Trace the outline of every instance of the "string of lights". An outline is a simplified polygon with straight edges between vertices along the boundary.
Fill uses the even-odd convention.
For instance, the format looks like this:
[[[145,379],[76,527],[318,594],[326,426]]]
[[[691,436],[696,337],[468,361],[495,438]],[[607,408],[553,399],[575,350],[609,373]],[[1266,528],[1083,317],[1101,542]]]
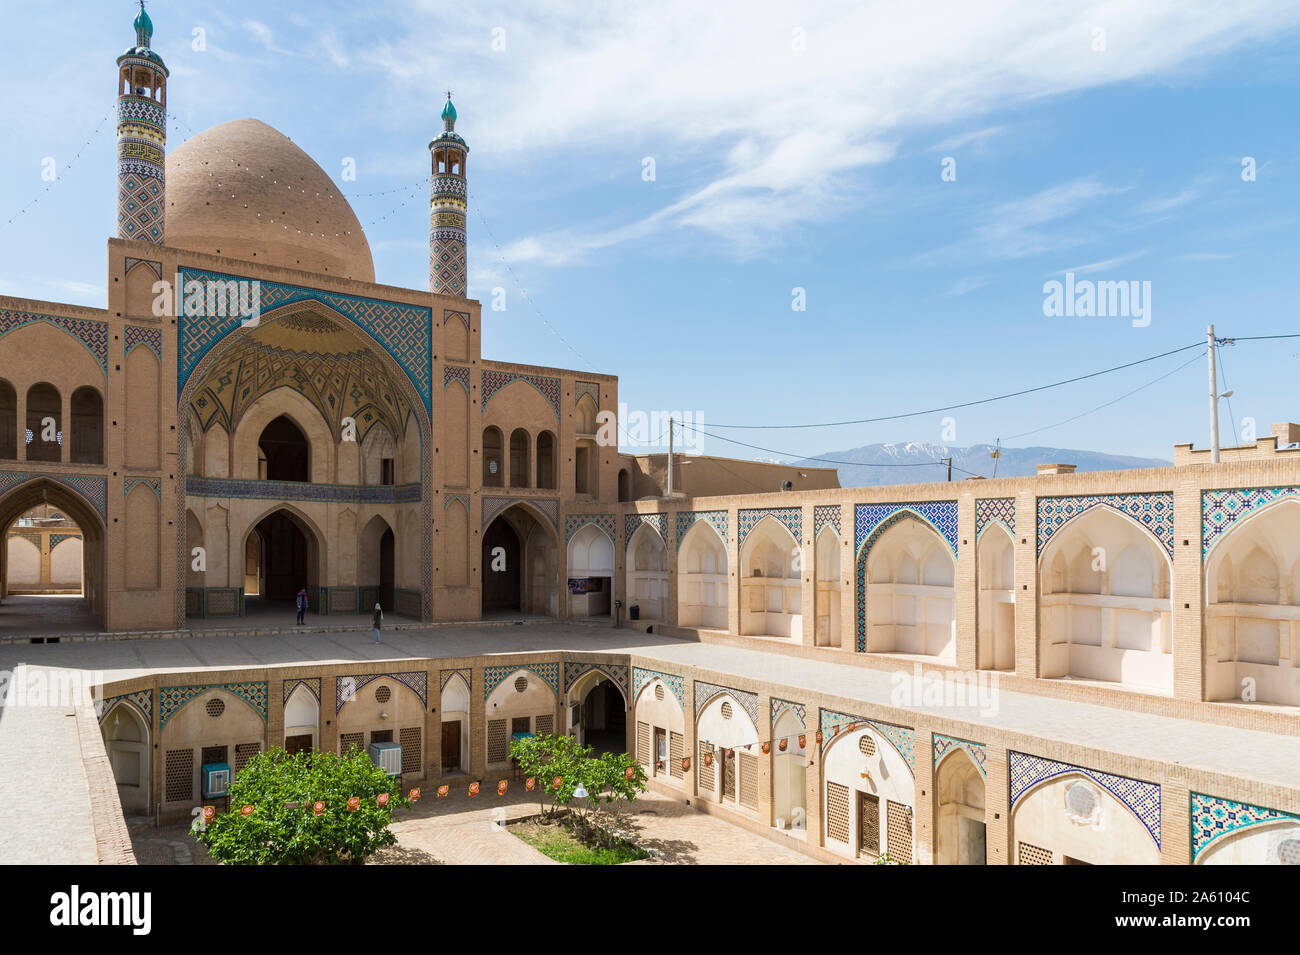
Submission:
[[[6,227],[11,225],[33,207],[58,183],[64,180],[68,172],[72,170],[83,153],[95,140],[99,135],[105,124],[115,113],[116,108],[108,112],[99,122],[85,142],[81,145],[68,163],[64,166],[62,174],[56,174],[55,178],[47,182],[44,188],[9,218],[5,223]]]

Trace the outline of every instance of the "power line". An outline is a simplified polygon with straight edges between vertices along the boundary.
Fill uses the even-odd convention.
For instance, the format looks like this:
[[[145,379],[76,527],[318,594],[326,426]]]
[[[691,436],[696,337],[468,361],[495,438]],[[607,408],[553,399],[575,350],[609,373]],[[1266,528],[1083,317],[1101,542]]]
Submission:
[[[1203,344],[1199,341],[1188,345],[1141,359],[1071,378],[1014,392],[925,410],[868,418],[843,421],[781,425],[712,424],[718,428],[774,430],[786,430],[844,426],[874,423],[903,419],[971,407],[1035,393],[1079,382],[1153,361],[1199,347]]]

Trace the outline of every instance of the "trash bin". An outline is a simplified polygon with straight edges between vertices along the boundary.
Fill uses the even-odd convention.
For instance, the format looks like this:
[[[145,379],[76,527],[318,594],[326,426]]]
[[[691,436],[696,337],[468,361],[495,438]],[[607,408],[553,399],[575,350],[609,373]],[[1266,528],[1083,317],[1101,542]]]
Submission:
[[[631,605],[629,608],[629,620],[639,620],[639,605]]]

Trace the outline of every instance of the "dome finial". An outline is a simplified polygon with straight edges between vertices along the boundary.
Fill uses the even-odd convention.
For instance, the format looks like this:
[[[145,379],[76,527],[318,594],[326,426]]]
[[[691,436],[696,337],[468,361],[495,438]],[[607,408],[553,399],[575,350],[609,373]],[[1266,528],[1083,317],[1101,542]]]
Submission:
[[[457,113],[452,101],[452,91],[447,90],[447,102],[442,111],[441,116],[444,122],[444,127],[446,131],[453,131],[455,122],[457,117]]]
[[[153,25],[145,9],[145,0],[139,0],[140,11],[133,22],[133,26],[136,32],[136,46],[146,48],[150,46],[153,30]]]

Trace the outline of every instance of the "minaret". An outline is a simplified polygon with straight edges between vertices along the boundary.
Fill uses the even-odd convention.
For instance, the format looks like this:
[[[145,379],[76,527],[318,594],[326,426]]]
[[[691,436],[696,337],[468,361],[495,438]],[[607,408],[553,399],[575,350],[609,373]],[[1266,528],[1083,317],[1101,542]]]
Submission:
[[[137,42],[117,58],[119,73],[118,109],[118,238],[143,240],[159,245],[164,244],[166,105],[166,82],[169,72],[162,59],[150,49],[153,26],[141,0],[140,11],[133,24]]]
[[[428,145],[432,154],[429,282],[431,292],[464,297],[467,290],[466,215],[467,197],[465,166],[468,147],[454,129],[457,114],[448,91],[447,102],[441,114],[445,131]]]

